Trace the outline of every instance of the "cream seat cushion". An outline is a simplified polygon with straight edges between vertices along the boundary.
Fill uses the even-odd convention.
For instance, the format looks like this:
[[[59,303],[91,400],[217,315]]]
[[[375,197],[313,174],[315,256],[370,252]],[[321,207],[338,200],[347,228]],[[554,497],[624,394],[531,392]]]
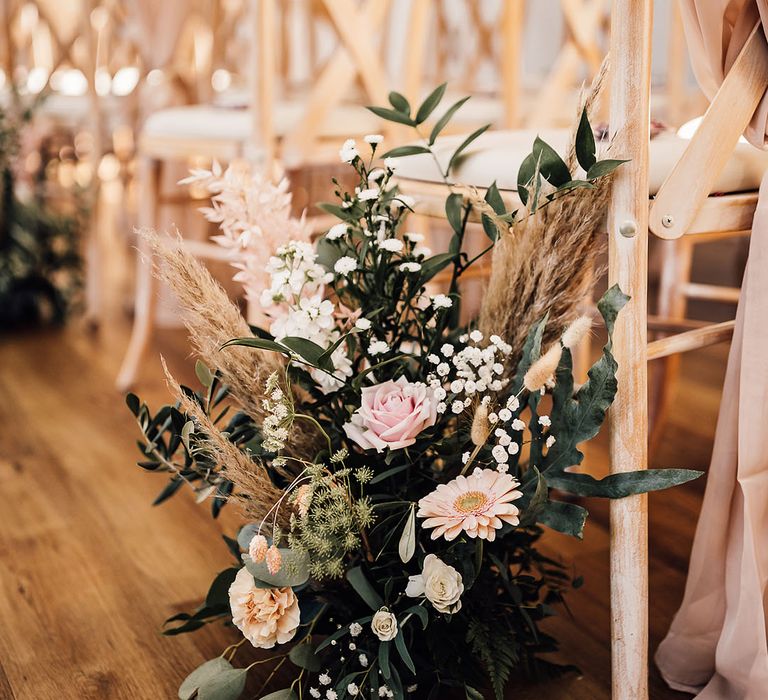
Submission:
[[[534,139],[538,135],[559,153],[564,154],[568,145],[569,131],[564,130],[540,130],[490,131],[482,135],[468,147],[451,176],[454,182],[486,189],[495,180],[500,190],[513,190],[517,188],[517,173],[521,162],[531,151]],[[764,172],[768,169],[768,153],[740,142],[716,182],[713,192],[730,193],[758,190]],[[649,195],[655,195],[688,144],[688,140],[669,132],[663,132],[650,141]],[[396,174],[404,192],[409,193],[409,181],[414,181],[410,189],[418,191],[418,183],[441,183],[442,179],[432,158],[428,153],[398,158]],[[439,138],[433,148],[444,170],[451,155],[466,136],[462,135]]]
[[[148,137],[186,140],[197,139],[212,141],[221,140],[242,142],[249,138],[253,123],[252,115],[248,109],[206,105],[194,105],[169,108],[155,112],[148,117],[143,128],[143,134]],[[379,119],[363,107],[342,104],[332,110],[324,121],[320,133],[323,137],[343,139],[352,136],[376,132],[382,126]],[[303,115],[307,103],[299,101],[287,101],[276,104],[274,122],[278,137],[287,134],[296,126]]]

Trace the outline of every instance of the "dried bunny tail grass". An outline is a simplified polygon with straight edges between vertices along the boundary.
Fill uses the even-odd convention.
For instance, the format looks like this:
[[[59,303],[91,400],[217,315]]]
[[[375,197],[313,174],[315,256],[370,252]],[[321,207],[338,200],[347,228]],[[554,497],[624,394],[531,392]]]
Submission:
[[[266,379],[274,372],[284,370],[281,358],[274,353],[252,348],[232,346],[222,350],[221,345],[234,338],[252,336],[251,330],[237,307],[203,264],[168,236],[160,236],[152,230],[144,229],[138,232],[151,246],[156,258],[155,275],[174,291],[183,309],[183,319],[197,353],[206,364],[219,370],[233,397],[250,417],[260,423],[266,415],[262,401]],[[291,443],[285,453],[305,459],[316,453],[317,436],[295,425]]]
[[[562,345],[558,342],[552,345],[540,358],[533,363],[524,376],[523,384],[529,392],[535,392],[541,390],[553,376],[556,371],[562,355]]]
[[[569,325],[563,333],[561,337],[562,345],[566,348],[573,349],[590,330],[592,325],[592,317],[588,315],[583,315],[578,318]]]
[[[473,420],[471,428],[471,440],[475,446],[482,446],[487,440],[491,431],[491,427],[488,416],[489,414],[487,406],[481,403],[477,407]]]
[[[597,261],[606,244],[604,219],[611,191],[611,176],[598,179],[593,188],[575,190],[526,216],[511,227],[509,234],[501,237],[493,251],[491,275],[480,312],[479,327],[485,334],[496,333],[514,348],[508,363],[509,368],[515,368],[530,328],[548,314],[549,320],[542,339],[545,346],[555,341],[564,328],[576,318],[592,285]],[[603,84],[604,66],[582,102],[590,109],[594,107]],[[572,132],[578,128],[578,118]]]
[[[236,446],[225,437],[197,403],[188,397],[168,370],[165,360],[161,357],[162,365],[170,391],[179,402],[184,413],[192,418],[206,436],[203,447],[213,460],[225,467],[226,477],[234,484],[235,488],[230,498],[238,503],[246,517],[255,520],[262,520],[272,507],[283,495],[283,491],[273,484],[263,466],[251,460]],[[284,517],[280,525],[289,526],[288,517]]]

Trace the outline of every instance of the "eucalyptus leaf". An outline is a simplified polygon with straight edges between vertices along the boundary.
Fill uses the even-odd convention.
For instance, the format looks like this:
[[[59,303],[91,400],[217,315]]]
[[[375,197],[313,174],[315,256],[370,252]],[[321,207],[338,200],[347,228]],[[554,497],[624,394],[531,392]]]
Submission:
[[[403,157],[421,154],[426,154],[430,153],[430,149],[424,146],[416,145],[406,145],[391,149],[382,155],[383,158],[392,158]]]
[[[395,646],[401,658],[410,671],[415,674],[416,672],[415,666],[413,661],[407,648],[402,630],[399,630],[397,635],[395,638]]]
[[[385,679],[391,679],[391,668],[389,663],[390,647],[390,641],[382,641],[379,646],[378,657],[379,666]]]
[[[290,357],[290,352],[284,347],[275,341],[253,337],[254,338],[245,337],[243,338],[236,338],[228,341],[221,346],[222,349],[232,346],[242,346],[277,352]]]
[[[202,683],[223,672],[234,669],[228,661],[222,657],[217,657],[207,661],[190,673],[180,686],[178,693],[179,700],[190,700],[198,689]]]
[[[446,199],[445,206],[446,218],[454,232],[461,233],[463,226],[463,216],[462,212],[463,196],[459,193],[451,193]]]
[[[404,564],[411,560],[415,552],[416,542],[416,527],[415,504],[411,504],[410,511],[401,535],[398,546],[398,552],[401,560]]]
[[[404,114],[409,116],[411,108],[408,99],[400,93],[395,91],[391,91],[388,96],[389,101],[394,109]]]
[[[247,676],[247,669],[241,668],[239,669],[233,668],[228,670],[224,670],[201,684],[198,689],[197,696],[198,700],[237,700],[241,695],[245,687]]]
[[[302,668],[314,673],[319,671],[321,667],[321,662],[315,651],[310,644],[304,643],[297,644],[291,648],[288,656],[292,663],[300,668]]]
[[[240,548],[246,551],[249,549],[250,543],[253,538],[259,531],[259,522],[253,522],[247,524],[240,528],[237,535],[237,542]]]
[[[687,469],[667,468],[669,469],[651,469],[612,474],[598,480],[588,474],[581,473],[565,472],[550,477],[549,486],[575,495],[589,497],[601,497],[614,499],[668,488],[688,482],[701,476],[703,472]]]
[[[599,178],[607,175],[614,171],[617,167],[624,163],[628,162],[627,160],[613,159],[606,159],[595,163],[587,172],[587,179],[591,180]]]
[[[305,338],[292,336],[282,338],[281,343],[310,364],[332,372],[334,368],[331,360],[330,355],[325,355],[325,348],[310,340]]]
[[[406,609],[404,612],[406,614],[412,614],[419,618],[421,623],[422,629],[426,629],[429,620],[429,616],[427,610],[423,606],[419,605],[415,605]]]
[[[305,552],[286,548],[277,548],[281,556],[281,567],[274,575],[268,572],[266,561],[254,562],[247,555],[243,555],[243,562],[250,573],[259,581],[270,587],[291,587],[303,585],[309,579],[309,558]]]
[[[506,212],[506,208],[498,188],[496,181],[494,181],[487,189],[484,199],[498,216],[503,216]]]
[[[455,260],[457,254],[453,253],[442,253],[431,257],[422,263],[419,284],[424,285],[442,270]]]
[[[448,83],[443,83],[436,88],[431,92],[420,106],[417,112],[415,120],[417,124],[423,123],[433,112],[443,98]]]
[[[202,385],[207,388],[211,386],[214,378],[212,373],[205,363],[198,359],[195,364],[195,374]]]
[[[191,435],[194,431],[194,422],[190,420],[183,425],[180,435],[183,443],[187,451],[187,452],[191,452],[191,449],[189,440]]]
[[[585,508],[575,504],[559,501],[549,500],[539,514],[538,522],[564,534],[570,535],[581,539],[588,512]]]

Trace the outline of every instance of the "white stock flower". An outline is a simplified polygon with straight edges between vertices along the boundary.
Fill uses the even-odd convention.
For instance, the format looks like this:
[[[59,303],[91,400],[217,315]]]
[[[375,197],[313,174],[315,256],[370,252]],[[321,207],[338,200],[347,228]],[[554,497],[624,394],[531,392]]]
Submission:
[[[353,258],[349,256],[344,256],[339,258],[334,265],[334,271],[338,274],[344,276],[357,269],[357,261]]]
[[[338,223],[331,227],[326,234],[326,238],[329,240],[336,240],[344,236],[348,231],[348,225],[344,223]]]
[[[461,607],[460,598],[464,591],[464,587],[461,575],[454,567],[446,564],[434,554],[428,554],[424,561],[421,574],[414,576],[410,576],[406,591],[406,595],[410,597],[418,597],[425,596],[437,611],[443,613],[451,614],[459,611]]]
[[[410,242],[416,244],[423,242],[425,238],[424,234],[416,232],[406,232],[402,235]]]
[[[385,341],[381,340],[372,340],[369,345],[368,349],[368,353],[373,356],[386,353],[390,350],[389,345]]]
[[[420,271],[422,267],[421,264],[414,262],[406,262],[401,264],[400,264],[398,269],[401,271],[414,273]]]
[[[373,617],[371,623],[371,629],[380,641],[391,641],[397,636],[398,630],[398,623],[395,615],[389,611],[385,606],[376,612]]]
[[[359,201],[366,201],[378,199],[380,192],[379,188],[367,188],[369,189],[364,189],[357,192],[357,197]]]
[[[369,134],[364,137],[365,142],[372,145],[378,144],[383,141],[383,135],[379,134]]]
[[[359,155],[354,139],[347,139],[342,146],[339,152],[339,155],[341,162],[350,163]]]
[[[382,241],[379,243],[380,248],[389,252],[399,252],[403,250],[404,245],[402,241],[398,239],[394,238],[390,238]]]
[[[431,302],[434,309],[452,308],[453,302],[451,298],[444,294],[438,294],[431,297]]]
[[[365,331],[371,329],[372,323],[368,318],[362,317],[355,320],[355,326],[357,329]]]

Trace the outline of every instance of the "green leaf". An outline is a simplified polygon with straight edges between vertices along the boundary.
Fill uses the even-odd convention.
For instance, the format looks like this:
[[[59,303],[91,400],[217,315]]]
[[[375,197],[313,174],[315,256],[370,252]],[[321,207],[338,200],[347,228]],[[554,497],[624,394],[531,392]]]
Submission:
[[[372,485],[383,481],[388,478],[409,468],[410,464],[402,464],[404,465],[399,465],[386,470],[378,474],[371,479],[369,483]]]
[[[278,548],[282,561],[279,571],[274,574],[270,574],[267,568],[266,561],[254,562],[247,555],[243,555],[243,562],[250,573],[267,587],[291,587],[303,585],[309,579],[309,559],[306,552],[287,548]]]
[[[443,97],[446,89],[447,83],[443,83],[431,92],[420,106],[417,112],[415,120],[417,124],[423,123],[431,114],[438,105]]]
[[[583,529],[589,512],[584,508],[575,504],[550,500],[544,507],[539,515],[538,522],[547,526],[559,532],[573,536],[581,539],[583,536]]]
[[[388,96],[390,103],[394,109],[408,116],[410,115],[411,108],[408,100],[402,94],[395,91],[391,91]]]
[[[591,180],[599,178],[609,174],[614,171],[617,167],[629,160],[611,159],[606,159],[595,163],[587,172],[587,179]]]
[[[471,686],[465,685],[464,687],[466,700],[484,700],[484,697],[480,691]]]
[[[520,522],[520,527],[526,527],[536,523],[548,500],[548,491],[550,486],[536,467],[532,467],[537,477],[535,491],[530,500],[525,506]]]
[[[492,208],[495,214],[501,216],[506,213],[505,205],[498,188],[495,180],[487,189],[484,199]]]
[[[316,248],[318,264],[322,265],[327,271],[332,272],[335,264],[343,254],[340,247],[322,236],[318,241]]]
[[[423,606],[419,605],[415,605],[406,609],[404,612],[406,614],[412,614],[418,617],[421,623],[422,629],[426,629],[429,620],[429,616],[427,610]]]
[[[382,158],[394,158],[422,154],[426,154],[430,153],[430,149],[424,146],[416,145],[406,145],[399,147],[393,148],[382,155]]]
[[[671,469],[651,469],[612,474],[599,480],[595,479],[591,475],[582,473],[564,472],[550,478],[549,486],[580,496],[590,497],[619,498],[668,488],[688,482],[701,476],[703,472],[694,470],[669,468]]]
[[[461,99],[452,105],[435,124],[430,134],[428,141],[429,146],[433,145],[436,139],[448,123],[455,113],[466,101],[470,99],[470,95]]]
[[[572,180],[570,173],[566,164],[553,148],[543,140],[537,136],[534,142],[533,151],[534,158],[539,161],[539,169],[542,177],[555,186],[559,186]]]
[[[450,173],[453,167],[462,154],[470,144],[487,130],[492,125],[486,124],[473,132],[464,140],[452,155],[445,173]]]
[[[347,572],[346,577],[352,587],[369,607],[374,611],[378,611],[385,604],[381,597],[369,582],[360,566],[351,569]]]
[[[387,679],[391,678],[391,670],[389,662],[390,646],[390,641],[382,641],[379,646],[378,655],[378,662],[384,678]]]
[[[463,215],[462,211],[463,203],[463,196],[458,193],[452,193],[446,199],[445,205],[446,219],[455,233],[461,233],[463,226]]]
[[[180,434],[182,441],[187,451],[191,453],[191,449],[189,440],[194,431],[194,421],[189,420],[183,426]]]
[[[404,564],[411,560],[415,552],[416,540],[416,531],[415,504],[412,503],[409,514],[402,532],[398,546],[398,552],[401,560]]]
[[[400,630],[395,638],[395,646],[401,658],[410,671],[415,674],[416,672],[415,666],[407,648],[402,630]]]
[[[190,700],[198,689],[201,684],[219,674],[233,669],[232,665],[225,659],[221,657],[217,657],[206,662],[190,673],[180,686],[178,693],[179,700]]]
[[[213,375],[205,363],[198,359],[195,364],[195,374],[202,385],[207,388],[211,386],[213,382]]]
[[[338,219],[351,223],[356,222],[363,210],[356,204],[347,209],[345,209],[338,205],[330,203],[322,202],[316,206],[322,210]]]
[[[314,342],[308,339],[299,337],[288,336],[281,339],[281,343],[310,364],[332,372],[334,369],[330,356],[325,354],[326,349]]]
[[[228,341],[221,346],[221,349],[232,346],[240,346],[249,347],[276,352],[283,354],[290,358],[290,352],[284,347],[275,341],[254,337],[252,338],[247,337],[243,338],[236,338]]]
[[[310,644],[302,643],[294,646],[289,653],[289,658],[294,665],[314,673],[319,671],[321,667],[321,661]]]
[[[576,156],[580,166],[586,173],[596,163],[596,146],[592,129],[589,122],[586,108],[583,108],[576,136],[575,147]]]
[[[298,697],[294,691],[290,688],[285,688],[287,689],[278,690],[261,697],[259,700],[298,700]]]
[[[498,228],[493,220],[488,214],[482,212],[481,217],[482,225],[484,232],[488,237],[491,241],[496,242],[499,236],[499,232]]]
[[[221,571],[216,577],[212,583],[206,596],[205,605],[209,607],[223,606],[229,605],[228,591],[234,581],[239,569],[232,567]]]
[[[368,106],[367,109],[376,115],[385,120],[403,124],[410,126],[415,126],[416,124],[409,116],[399,111],[375,106]]]
[[[237,542],[240,548],[246,551],[249,549],[250,543],[253,538],[259,531],[259,522],[252,522],[241,527],[237,534]]]
[[[126,403],[129,409],[133,414],[134,416],[138,417],[140,410],[141,404],[140,400],[136,394],[128,392],[125,398]]]
[[[199,686],[197,696],[198,700],[237,700],[241,695],[245,687],[247,675],[247,669],[241,668],[231,668],[233,669],[223,671],[204,682]]]
[[[425,284],[456,259],[456,253],[442,253],[431,257],[422,263],[419,284],[420,286]]]

